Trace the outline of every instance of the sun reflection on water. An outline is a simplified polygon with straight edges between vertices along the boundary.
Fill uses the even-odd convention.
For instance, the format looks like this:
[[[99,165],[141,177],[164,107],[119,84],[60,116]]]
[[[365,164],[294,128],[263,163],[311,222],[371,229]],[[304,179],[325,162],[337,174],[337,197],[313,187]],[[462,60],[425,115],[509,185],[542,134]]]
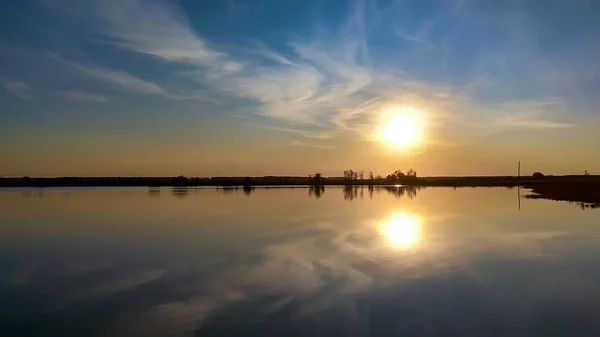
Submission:
[[[407,249],[414,248],[421,240],[421,221],[417,216],[407,213],[395,213],[381,221],[380,232],[389,245],[398,249]]]

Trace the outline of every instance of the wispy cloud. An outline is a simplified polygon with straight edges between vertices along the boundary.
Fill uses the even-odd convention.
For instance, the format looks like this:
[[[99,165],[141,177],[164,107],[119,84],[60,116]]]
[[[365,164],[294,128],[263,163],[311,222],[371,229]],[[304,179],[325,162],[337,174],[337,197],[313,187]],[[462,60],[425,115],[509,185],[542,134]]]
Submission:
[[[229,59],[227,55],[210,47],[206,41],[199,37],[191,27],[188,17],[175,3],[166,2],[135,0],[106,0],[100,1],[96,9],[101,30],[104,35],[112,38],[115,45],[125,49],[149,55],[168,61],[185,63],[204,67],[215,76],[239,72],[243,68],[243,64]]]
[[[406,40],[423,46],[428,49],[431,49],[433,46],[433,42],[429,41],[427,37],[432,29],[434,22],[433,20],[427,22],[419,28],[419,30],[414,33],[409,33],[402,28],[397,24],[393,25],[393,31],[395,35],[401,38]]]
[[[291,142],[290,145],[303,147],[307,147],[320,149],[331,150],[335,149],[335,147],[326,145],[322,145],[318,144],[308,143],[296,140]]]
[[[371,82],[371,72],[353,60],[357,50],[356,44],[345,44],[334,46],[329,50],[323,50],[324,44],[320,46],[309,43],[293,43],[289,45],[295,53],[295,60],[290,59],[268,49],[264,52],[233,56],[212,46],[192,29],[186,16],[176,5],[159,2],[148,3],[138,0],[121,1],[103,1],[98,8],[100,33],[109,38],[109,42],[128,50],[153,56],[167,62],[198,67],[184,72],[186,77],[237,97],[252,100],[261,104],[257,112],[266,116],[289,121],[313,123],[317,119],[333,112],[340,107],[340,103],[366,86]],[[266,65],[266,59],[277,62]]]
[[[561,115],[560,111],[565,110],[564,102],[557,98],[546,98],[513,102],[509,102],[488,106],[492,110],[488,114],[491,116],[490,121],[492,125],[503,127],[509,127],[543,129],[550,129],[575,127],[576,125],[572,123],[561,122],[553,120],[553,116]]]
[[[244,102],[244,110],[285,123],[290,127],[260,126],[267,129],[292,133],[307,138],[326,139],[346,134],[372,140],[374,131],[381,123],[381,117],[391,106],[413,106],[423,111],[423,118],[430,127],[446,127],[453,125],[480,130],[511,128],[556,128],[574,126],[559,121],[564,113],[552,102],[527,98],[510,104],[491,105],[478,97],[482,91],[495,89],[494,76],[503,73],[522,58],[533,64],[527,71],[533,79],[536,71],[545,76],[537,76],[539,82],[556,81],[562,77],[544,70],[549,69],[548,63],[541,68],[532,63],[534,53],[531,41],[519,20],[512,17],[505,24],[516,22],[506,38],[512,39],[501,55],[492,50],[483,49],[475,54],[472,79],[468,81],[427,80],[402,67],[402,63],[391,58],[387,61],[372,60],[367,49],[368,6],[357,0],[339,34],[322,32],[312,39],[297,39],[285,41],[285,48],[274,50],[263,44],[231,47],[213,43],[194,30],[185,12],[175,2],[135,0],[98,0],[94,7],[94,17],[89,20],[95,34],[103,38],[103,42],[126,51],[145,55],[169,65],[174,78],[198,86],[187,92],[201,91],[203,96],[222,97],[226,100],[236,99]],[[168,92],[159,85],[122,72],[94,65],[81,64],[53,57],[86,76],[134,92],[159,95],[172,99],[198,99],[198,95]],[[426,18],[412,30],[392,22],[378,22],[382,26],[402,38],[431,49],[437,21],[435,16]],[[476,31],[478,20],[467,20],[445,36],[434,36],[452,46],[452,41],[460,40],[462,31]],[[469,1],[457,0],[448,5],[460,12],[448,15],[464,15],[471,10]],[[432,144],[441,143],[441,139],[432,139]],[[451,55],[459,55],[456,50],[450,49]],[[519,51],[509,55],[512,50]]]
[[[0,83],[1,87],[8,92],[21,99],[29,100],[33,99],[33,95],[28,85],[21,81],[15,81],[7,80]]]
[[[411,35],[407,33],[406,33],[400,29],[397,29],[395,32],[398,36],[406,40],[419,44],[424,45],[429,48],[431,48],[432,44],[428,41],[422,38],[415,35]]]
[[[279,127],[267,125],[252,123],[246,123],[249,125],[264,129],[284,132],[301,135],[303,137],[307,138],[320,139],[322,140],[335,138],[337,132],[333,131],[321,131],[323,132],[295,129],[291,128]]]
[[[59,97],[69,100],[83,101],[87,101],[103,103],[108,102],[107,98],[101,95],[81,90],[69,90],[63,91],[58,93]]]
[[[575,124],[554,122],[541,120],[522,120],[520,121],[508,122],[503,124],[509,126],[522,127],[533,128],[568,128],[575,127]]]
[[[77,71],[81,74],[90,78],[106,83],[115,85],[125,90],[146,94],[154,94],[166,96],[171,96],[164,91],[164,89],[154,83],[143,80],[124,72],[114,70],[94,65],[84,65],[67,60],[61,56],[49,51],[48,56],[53,60],[68,66]]]

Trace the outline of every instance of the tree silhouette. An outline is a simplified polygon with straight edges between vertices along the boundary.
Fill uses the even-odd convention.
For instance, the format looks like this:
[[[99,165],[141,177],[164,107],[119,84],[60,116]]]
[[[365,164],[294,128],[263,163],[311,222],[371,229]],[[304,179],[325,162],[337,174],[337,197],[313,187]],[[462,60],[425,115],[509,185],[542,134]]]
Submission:
[[[358,180],[360,173],[360,172],[350,169],[344,171],[344,181],[345,179],[348,183],[349,182]]]
[[[396,182],[400,180],[406,176],[401,170],[397,170],[387,176],[386,179],[388,181],[392,182]]]
[[[532,177],[535,178],[543,178],[544,176],[544,174],[540,172],[537,172],[533,173]]]
[[[178,177],[173,178],[172,183],[173,186],[188,186],[188,180],[186,177],[182,176],[178,176]]]
[[[32,180],[29,176],[25,176],[25,177],[20,178],[20,184],[23,186],[28,187],[32,186]]]
[[[313,184],[316,186],[324,185],[324,178],[322,178],[322,174],[320,172],[316,172],[312,178]]]
[[[354,171],[351,169],[344,171],[344,180],[349,181],[353,180],[354,176]]]

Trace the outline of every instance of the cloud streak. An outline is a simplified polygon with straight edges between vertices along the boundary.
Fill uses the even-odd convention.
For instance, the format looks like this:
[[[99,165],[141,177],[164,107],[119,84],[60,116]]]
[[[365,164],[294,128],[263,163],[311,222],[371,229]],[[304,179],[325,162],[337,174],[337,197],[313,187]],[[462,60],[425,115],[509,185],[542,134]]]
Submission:
[[[516,121],[504,123],[505,125],[518,127],[533,128],[551,129],[558,128],[568,128],[575,127],[575,125],[570,123],[563,123],[547,121],[539,120],[519,120],[521,121]]]
[[[246,123],[249,125],[268,130],[278,131],[295,134],[300,135],[306,138],[318,139],[323,140],[335,138],[337,132],[331,131],[321,131],[323,132],[316,131],[312,131],[296,129],[290,128],[278,127],[253,123]]]
[[[188,17],[175,3],[166,2],[134,0],[106,0],[99,2],[96,11],[102,32],[107,36],[113,39],[112,43],[121,48],[136,52],[145,54],[171,62],[177,62],[200,66],[207,69],[214,76],[229,74],[238,72],[243,68],[243,64],[230,60],[227,55],[212,48],[192,30]]]
[[[556,98],[543,98],[545,99],[528,100],[516,102],[510,102],[489,106],[492,110],[490,115],[497,115],[498,117],[492,120],[492,124],[502,127],[544,129],[570,128],[576,126],[575,124],[550,120],[549,117],[561,115],[565,107],[564,102]]]
[[[331,146],[316,144],[299,141],[296,140],[291,142],[290,145],[294,146],[307,147],[314,148],[318,149],[331,150],[335,149],[335,147]]]
[[[155,94],[170,97],[163,88],[153,83],[138,78],[127,73],[114,70],[94,65],[84,65],[70,61],[57,54],[49,52],[48,57],[53,60],[61,63],[75,70],[82,75],[89,78],[102,82],[114,85],[122,89],[143,94]]]
[[[108,102],[107,98],[101,95],[81,90],[66,90],[68,91],[63,91],[58,94],[61,98],[69,100],[80,101],[86,101],[102,103]]]
[[[0,86],[6,91],[18,98],[26,100],[30,100],[33,99],[33,95],[28,85],[21,81],[15,81],[7,80],[0,83]]]

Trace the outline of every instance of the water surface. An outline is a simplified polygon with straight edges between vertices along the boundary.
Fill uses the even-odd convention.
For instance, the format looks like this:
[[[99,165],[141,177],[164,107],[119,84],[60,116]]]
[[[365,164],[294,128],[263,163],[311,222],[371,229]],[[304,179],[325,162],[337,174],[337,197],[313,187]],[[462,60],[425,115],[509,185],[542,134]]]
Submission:
[[[522,200],[519,208],[516,189],[490,188],[363,189],[328,188],[324,191],[306,188],[235,190],[198,189],[188,190],[125,188],[71,189],[17,189],[0,191],[0,335],[6,336],[600,336],[600,233],[599,210],[582,210],[568,203],[543,200]]]

